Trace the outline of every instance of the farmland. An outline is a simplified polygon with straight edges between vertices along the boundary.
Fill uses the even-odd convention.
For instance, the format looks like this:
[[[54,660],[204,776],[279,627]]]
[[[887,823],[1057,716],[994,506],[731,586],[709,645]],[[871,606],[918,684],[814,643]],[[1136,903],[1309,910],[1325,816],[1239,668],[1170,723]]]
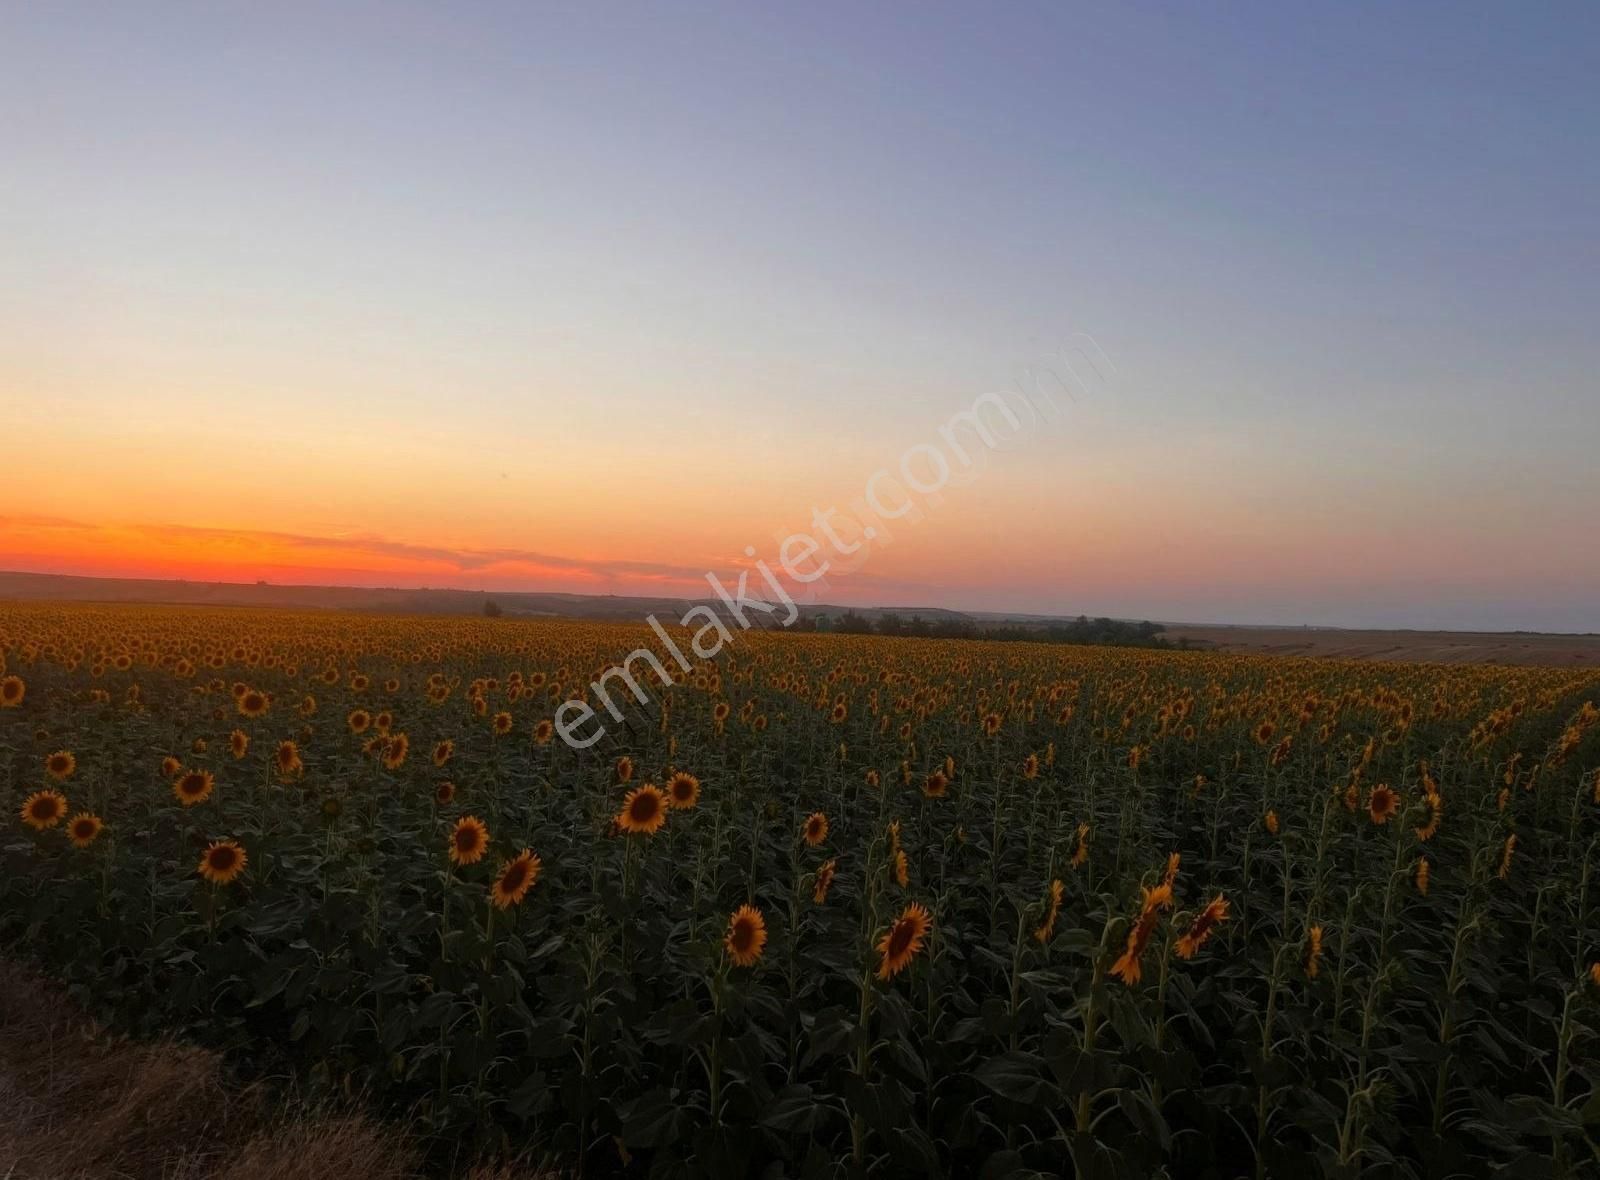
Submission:
[[[554,711],[653,634],[630,624],[363,616],[171,607],[0,606],[0,751],[8,811],[0,839],[0,952],[48,971],[89,1011],[133,1034],[175,1034],[221,1051],[241,1077],[289,1078],[312,1094],[364,1097],[425,1135],[441,1165],[461,1154],[527,1155],[590,1174],[866,1174],[1182,1176],[1582,1176],[1600,1167],[1600,680],[1588,669],[1417,664],[831,635],[750,634],[692,669],[581,751],[554,735]]]

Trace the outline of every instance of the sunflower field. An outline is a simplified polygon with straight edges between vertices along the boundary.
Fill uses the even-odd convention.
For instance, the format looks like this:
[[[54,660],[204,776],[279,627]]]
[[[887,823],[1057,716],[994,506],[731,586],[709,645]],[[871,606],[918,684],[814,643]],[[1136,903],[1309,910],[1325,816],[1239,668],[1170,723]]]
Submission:
[[[1328,662],[1176,652],[828,635],[750,634],[635,702],[593,747],[575,750],[554,733],[554,712],[634,648],[658,642],[646,627],[569,622],[13,604],[0,606],[0,760],[8,809],[0,835],[0,953],[43,967],[95,1013],[131,1034],[175,1034],[223,1049],[240,1075],[370,1102],[425,1134],[441,1165],[483,1151],[543,1159],[569,1174],[728,1175],[1581,1177],[1600,1175],[1600,678],[1582,670]]]

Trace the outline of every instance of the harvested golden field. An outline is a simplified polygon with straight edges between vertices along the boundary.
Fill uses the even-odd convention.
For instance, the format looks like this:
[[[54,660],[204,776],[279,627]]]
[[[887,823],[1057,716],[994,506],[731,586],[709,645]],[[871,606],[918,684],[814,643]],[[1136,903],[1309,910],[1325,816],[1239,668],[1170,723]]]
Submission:
[[[439,1164],[488,1152],[628,1174],[1259,1176],[1587,1176],[1600,1162],[1599,684],[1589,670],[1353,662],[998,643],[750,633],[678,674],[672,651],[644,626],[181,609],[17,605],[0,608],[0,746],[10,818],[0,839],[0,951],[38,964],[113,1028],[210,1045],[244,1078],[293,1076],[310,1097],[363,1095],[410,1125]],[[635,701],[609,681],[621,718],[584,750],[554,733],[561,703],[584,698],[610,722],[592,685],[610,665],[649,643],[675,676]]]

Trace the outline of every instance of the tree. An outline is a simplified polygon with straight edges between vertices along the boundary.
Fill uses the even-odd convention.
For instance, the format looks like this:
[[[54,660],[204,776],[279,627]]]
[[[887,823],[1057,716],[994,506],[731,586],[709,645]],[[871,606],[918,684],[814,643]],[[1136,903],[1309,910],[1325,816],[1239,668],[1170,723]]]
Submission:
[[[483,606],[483,616],[490,618],[498,618],[502,616],[503,610],[495,600],[491,599],[485,599]]]

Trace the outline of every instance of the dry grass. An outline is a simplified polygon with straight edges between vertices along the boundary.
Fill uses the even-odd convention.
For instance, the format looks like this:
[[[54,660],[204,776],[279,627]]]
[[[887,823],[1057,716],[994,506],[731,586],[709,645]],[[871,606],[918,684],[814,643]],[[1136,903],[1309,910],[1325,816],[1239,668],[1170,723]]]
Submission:
[[[356,1114],[272,1110],[258,1090],[225,1086],[216,1054],[170,1042],[143,1044],[112,1037],[77,1010],[57,987],[20,968],[0,962],[0,1168],[0,1180],[325,1180],[417,1180],[424,1175],[419,1151],[403,1133]],[[476,1168],[462,1180],[532,1180],[535,1172],[497,1166]]]

